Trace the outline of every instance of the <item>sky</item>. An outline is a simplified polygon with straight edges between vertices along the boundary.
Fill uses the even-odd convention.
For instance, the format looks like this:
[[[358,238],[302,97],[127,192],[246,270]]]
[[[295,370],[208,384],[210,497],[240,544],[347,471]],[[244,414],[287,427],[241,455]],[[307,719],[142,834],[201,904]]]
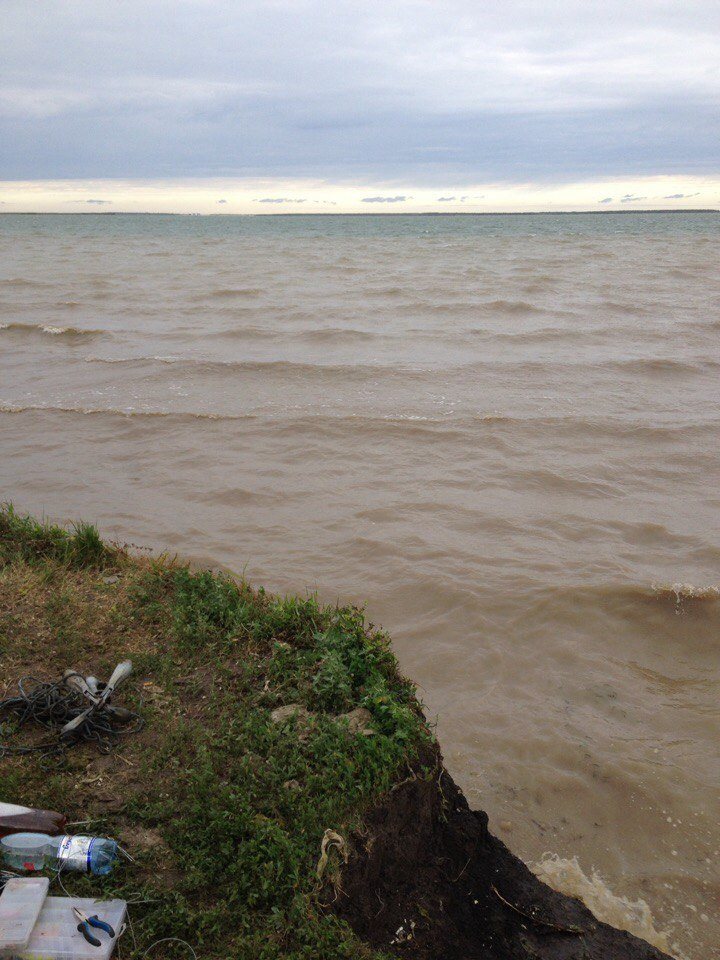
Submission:
[[[612,209],[720,206],[720,3],[713,0],[407,0],[101,0],[0,0],[0,210],[147,209],[221,213],[533,209]]]

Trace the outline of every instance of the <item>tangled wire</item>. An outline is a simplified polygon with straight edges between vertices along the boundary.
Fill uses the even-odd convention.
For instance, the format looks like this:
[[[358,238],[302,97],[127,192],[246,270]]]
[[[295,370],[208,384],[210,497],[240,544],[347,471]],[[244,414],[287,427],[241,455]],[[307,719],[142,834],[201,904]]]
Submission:
[[[51,683],[30,676],[21,678],[18,682],[19,695],[0,701],[0,716],[12,714],[16,731],[31,722],[51,730],[57,731],[55,735],[41,741],[17,745],[10,745],[3,742],[8,733],[0,724],[0,757],[6,754],[22,755],[37,752],[48,754],[60,752],[70,745],[80,742],[94,743],[101,753],[110,753],[115,738],[138,732],[144,724],[143,718],[135,712],[123,710],[123,729],[119,729],[111,713],[100,709],[92,711],[71,735],[61,735],[60,730],[70,721],[87,711],[88,705],[81,695],[63,682]]]

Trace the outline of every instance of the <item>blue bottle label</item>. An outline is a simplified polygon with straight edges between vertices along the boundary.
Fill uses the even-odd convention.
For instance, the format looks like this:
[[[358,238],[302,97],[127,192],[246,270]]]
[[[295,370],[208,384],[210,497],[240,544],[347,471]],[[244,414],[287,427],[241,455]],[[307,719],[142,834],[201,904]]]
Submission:
[[[62,869],[84,872],[90,872],[90,859],[94,838],[86,836],[71,836],[65,835],[62,840],[58,849],[57,858],[61,865]]]

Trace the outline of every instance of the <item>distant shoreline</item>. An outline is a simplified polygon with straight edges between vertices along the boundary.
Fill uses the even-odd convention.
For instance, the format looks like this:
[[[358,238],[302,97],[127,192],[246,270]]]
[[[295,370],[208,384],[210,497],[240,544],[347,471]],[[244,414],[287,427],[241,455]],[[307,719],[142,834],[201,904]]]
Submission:
[[[348,217],[426,217],[489,217],[550,216],[622,215],[653,214],[720,214],[720,209],[710,208],[695,209],[691,208],[660,208],[654,209],[598,210],[566,211],[567,210],[547,211],[409,211],[330,212],[315,212],[239,213],[215,213],[209,214],[142,211],[49,211],[0,211],[0,216],[156,216],[179,217]]]

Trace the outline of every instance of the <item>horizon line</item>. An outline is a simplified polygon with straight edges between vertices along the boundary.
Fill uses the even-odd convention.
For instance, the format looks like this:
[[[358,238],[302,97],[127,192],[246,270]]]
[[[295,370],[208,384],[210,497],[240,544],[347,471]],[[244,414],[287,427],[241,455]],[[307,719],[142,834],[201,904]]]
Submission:
[[[346,216],[361,217],[420,216],[448,217],[461,216],[467,217],[484,216],[613,215],[654,214],[660,213],[679,214],[697,213],[708,214],[720,214],[720,208],[643,208],[639,209],[566,210],[516,211],[450,211],[446,210],[418,211],[379,210],[346,212],[336,211],[290,211],[238,213],[226,212],[201,213],[197,212],[180,212],[112,210],[38,211],[28,210],[18,211],[0,210],[0,216],[149,216],[212,217],[337,217]]]

